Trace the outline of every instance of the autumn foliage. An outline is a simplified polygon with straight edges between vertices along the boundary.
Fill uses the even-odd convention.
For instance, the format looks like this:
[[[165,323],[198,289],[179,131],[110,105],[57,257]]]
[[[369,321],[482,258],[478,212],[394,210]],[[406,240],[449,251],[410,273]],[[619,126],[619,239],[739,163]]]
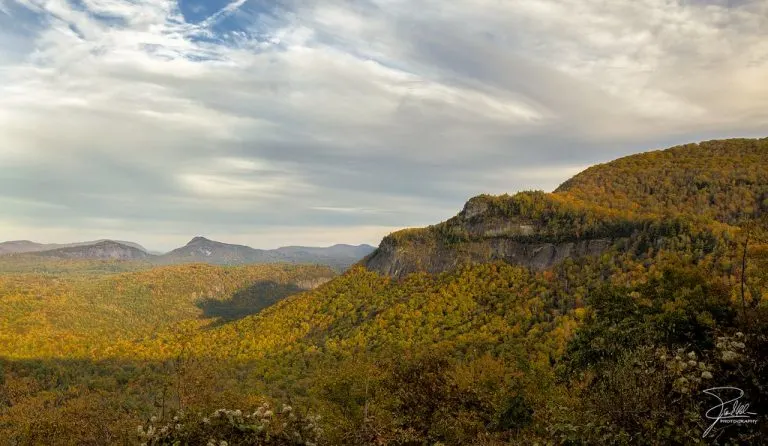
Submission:
[[[761,422],[750,426],[717,426],[719,444],[749,444],[766,437],[768,406],[768,249],[764,217],[768,166],[766,140],[731,140],[703,143],[629,157],[585,170],[552,193],[526,192],[510,196],[478,196],[468,208],[484,210],[473,217],[469,211],[434,227],[391,234],[396,243],[438,243],[459,250],[490,220],[533,226],[536,231],[497,236],[546,243],[600,236],[618,240],[603,254],[565,261],[542,272],[501,262],[466,264],[440,274],[415,273],[401,279],[386,277],[357,266],[336,277],[326,267],[269,265],[234,267],[191,265],[155,268],[138,264],[0,262],[0,348],[0,437],[15,445],[40,444],[373,444],[710,444],[702,435],[710,423],[702,415],[713,403],[702,391],[712,385],[741,387]]]

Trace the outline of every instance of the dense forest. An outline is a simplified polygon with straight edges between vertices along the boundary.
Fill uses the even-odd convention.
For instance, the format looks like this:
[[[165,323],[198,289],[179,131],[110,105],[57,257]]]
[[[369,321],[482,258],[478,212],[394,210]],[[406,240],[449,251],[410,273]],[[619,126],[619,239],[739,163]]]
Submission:
[[[661,215],[678,214],[696,215],[731,224],[737,224],[768,210],[768,138],[758,139],[735,139],[708,141],[634,155],[591,167],[562,184],[555,192],[556,195],[587,201],[591,203],[613,209]]]
[[[756,444],[768,436],[768,222],[764,213],[768,180],[768,139],[715,141],[637,155],[587,169],[550,194],[534,191],[499,197],[475,196],[455,218],[429,228],[401,231],[387,237],[403,251],[436,249],[462,256],[471,244],[503,239],[529,245],[603,238],[613,240],[600,254],[572,257],[543,269],[501,260],[456,262],[456,267],[433,275],[423,271],[391,278],[359,264],[337,277],[324,267],[276,265],[229,267],[198,265],[150,268],[141,264],[64,261],[4,267],[0,277],[0,436],[10,444],[213,444],[485,445],[522,444]],[[741,389],[756,424],[716,424],[705,415],[718,401],[703,391],[724,385]]]

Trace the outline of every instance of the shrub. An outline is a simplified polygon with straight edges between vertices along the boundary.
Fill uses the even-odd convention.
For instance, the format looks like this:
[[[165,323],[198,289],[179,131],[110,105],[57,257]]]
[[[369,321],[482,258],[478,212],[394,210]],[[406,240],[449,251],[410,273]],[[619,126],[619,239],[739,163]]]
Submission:
[[[143,445],[196,445],[219,446],[256,445],[301,445],[312,446],[317,444],[322,434],[322,429],[318,425],[321,416],[305,415],[298,414],[291,406],[283,405],[281,410],[273,410],[267,402],[251,413],[245,413],[240,410],[219,409],[209,415],[192,415],[180,412],[169,421],[160,420],[154,416],[145,424],[138,426],[137,433]]]

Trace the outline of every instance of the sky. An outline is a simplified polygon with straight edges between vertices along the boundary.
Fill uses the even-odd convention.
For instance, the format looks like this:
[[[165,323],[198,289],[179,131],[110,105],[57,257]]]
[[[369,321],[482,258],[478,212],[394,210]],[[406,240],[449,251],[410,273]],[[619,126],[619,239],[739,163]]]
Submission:
[[[768,136],[768,0],[358,0],[0,0],[0,240],[26,239],[51,243],[109,238],[135,241],[155,250],[170,250],[197,235],[266,249],[284,245],[377,244],[384,235],[401,228],[433,224],[455,215],[470,196],[539,189],[549,191],[587,166],[638,152],[709,139]]]

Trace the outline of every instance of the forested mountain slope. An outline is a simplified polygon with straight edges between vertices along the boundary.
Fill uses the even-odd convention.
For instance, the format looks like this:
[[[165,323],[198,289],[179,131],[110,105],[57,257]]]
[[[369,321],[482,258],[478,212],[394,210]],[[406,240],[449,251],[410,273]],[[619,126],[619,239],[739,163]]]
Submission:
[[[550,268],[566,259],[601,254],[613,247],[635,249],[649,243],[658,248],[668,247],[669,240],[684,232],[701,241],[703,249],[714,249],[714,240],[735,229],[728,226],[753,218],[768,208],[768,139],[755,140],[736,139],[701,143],[634,155],[590,168],[567,181],[553,193],[529,192],[499,196],[482,195],[471,199],[456,217],[428,228],[403,230],[385,237],[378,249],[362,263],[371,270],[398,277],[417,271],[442,272],[462,264],[500,260],[536,269]]]
[[[222,267],[200,264],[191,264],[118,274],[78,275],[4,274],[0,278],[0,355],[9,358],[65,357],[70,358],[88,357],[94,348],[107,348],[122,339],[130,341],[173,327],[183,321],[190,321],[198,327],[220,317],[231,318],[251,314],[289,295],[313,288],[333,278],[336,274],[326,267],[307,265],[254,265],[235,267]]]
[[[736,139],[708,141],[623,157],[614,161],[590,167],[562,184],[554,193],[613,209],[658,214],[684,214],[699,215],[729,224],[736,224],[768,210],[768,138],[758,139]]]

